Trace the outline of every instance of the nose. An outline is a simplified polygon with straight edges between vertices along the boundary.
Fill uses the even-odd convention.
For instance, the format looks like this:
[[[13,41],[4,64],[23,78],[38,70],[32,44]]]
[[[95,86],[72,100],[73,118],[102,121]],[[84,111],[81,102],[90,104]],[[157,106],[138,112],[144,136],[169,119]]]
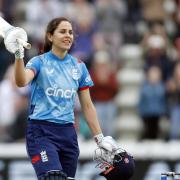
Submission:
[[[66,32],[65,35],[66,36],[70,37],[72,35],[68,32]]]

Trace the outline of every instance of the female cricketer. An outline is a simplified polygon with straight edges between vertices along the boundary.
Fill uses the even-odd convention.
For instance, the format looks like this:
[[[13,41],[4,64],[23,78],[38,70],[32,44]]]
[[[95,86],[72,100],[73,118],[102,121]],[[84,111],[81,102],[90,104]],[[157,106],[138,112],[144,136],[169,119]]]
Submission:
[[[61,180],[69,180],[75,179],[75,175],[79,153],[79,149],[77,139],[77,135],[74,126],[74,105],[76,93],[77,93],[88,125],[91,130],[98,147],[111,151],[117,146],[108,138],[103,136],[99,123],[94,105],[91,100],[89,89],[93,84],[90,76],[85,64],[68,53],[74,40],[74,34],[71,22],[67,19],[63,17],[52,19],[48,24],[45,36],[44,53],[34,57],[25,66],[23,61],[24,55],[24,47],[17,41],[11,40],[13,41],[6,45],[10,51],[15,53],[15,79],[16,83],[20,88],[29,84],[31,93],[30,100],[30,109],[27,128],[26,138],[27,152],[39,180],[52,180],[56,179]],[[18,33],[18,37],[20,39],[21,33]],[[16,38],[15,34],[12,38]]]

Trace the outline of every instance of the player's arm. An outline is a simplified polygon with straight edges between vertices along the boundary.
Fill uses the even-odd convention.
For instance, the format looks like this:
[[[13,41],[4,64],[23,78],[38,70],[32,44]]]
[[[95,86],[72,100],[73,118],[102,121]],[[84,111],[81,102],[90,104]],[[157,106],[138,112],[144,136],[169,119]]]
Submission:
[[[28,43],[27,42],[27,35],[24,29],[20,28],[16,27],[18,28],[11,28],[6,34],[4,38],[4,40],[5,46],[7,50],[15,55],[15,79],[17,86],[18,86],[22,87],[27,85],[34,77],[34,74],[32,70],[26,70],[24,64],[23,57],[24,59],[24,47],[28,48],[27,47]]]
[[[34,77],[34,72],[30,69],[25,69],[24,62],[22,59],[16,59],[15,62],[15,68],[14,66],[15,74],[15,81],[17,86],[22,87],[27,85]]]
[[[15,43],[13,48],[10,49],[13,49],[14,47],[15,62],[15,81],[17,85],[17,86],[22,87],[27,85],[34,77],[34,73],[33,71],[29,69],[25,69],[24,60],[23,61],[24,55],[24,48],[18,41],[16,42]]]
[[[94,136],[98,134],[102,133],[99,123],[97,116],[96,110],[93,104],[90,96],[89,89],[87,89],[85,90],[79,91],[78,96],[79,94],[79,98],[81,105],[82,111],[84,115],[88,125],[92,132]]]
[[[84,114],[86,120],[88,125],[92,132],[94,136],[94,139],[98,146],[99,147],[108,151],[112,151],[117,149],[117,145],[113,138],[109,136],[104,137],[104,136],[101,129],[98,119],[97,115],[96,110],[93,104],[90,96],[89,89],[85,89],[87,90],[83,90],[78,93],[79,95],[80,102],[83,114]]]

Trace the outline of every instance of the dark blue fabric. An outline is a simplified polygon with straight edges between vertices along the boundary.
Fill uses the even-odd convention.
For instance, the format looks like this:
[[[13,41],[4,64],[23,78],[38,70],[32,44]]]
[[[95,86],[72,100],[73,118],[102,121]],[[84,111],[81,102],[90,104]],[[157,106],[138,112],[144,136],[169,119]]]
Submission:
[[[44,121],[30,120],[27,127],[26,137],[27,151],[32,163],[38,177],[39,177],[45,174],[49,171],[55,170],[59,170],[65,172],[68,177],[74,177],[75,175],[79,153],[79,149],[77,139],[77,135],[73,124],[62,124],[64,125]]]
[[[60,171],[52,171],[50,172],[49,172],[43,176],[38,179],[40,180],[68,180],[67,177],[67,175]]]
[[[122,152],[124,153],[120,153],[116,155],[115,155],[114,159],[113,164],[114,169],[113,169],[106,174],[105,172],[107,171],[101,173],[100,175],[105,177],[108,180],[130,180],[132,177],[134,173],[135,167],[135,163],[133,157],[126,152]]]

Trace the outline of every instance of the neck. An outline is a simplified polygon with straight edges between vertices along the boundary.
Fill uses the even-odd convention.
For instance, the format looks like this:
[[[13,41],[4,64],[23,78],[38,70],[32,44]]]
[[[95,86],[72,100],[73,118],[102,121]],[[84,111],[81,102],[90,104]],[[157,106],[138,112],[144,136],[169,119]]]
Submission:
[[[66,57],[67,51],[68,50],[60,50],[52,49],[53,54],[54,54],[60,58],[60,59],[64,59],[65,55]]]

